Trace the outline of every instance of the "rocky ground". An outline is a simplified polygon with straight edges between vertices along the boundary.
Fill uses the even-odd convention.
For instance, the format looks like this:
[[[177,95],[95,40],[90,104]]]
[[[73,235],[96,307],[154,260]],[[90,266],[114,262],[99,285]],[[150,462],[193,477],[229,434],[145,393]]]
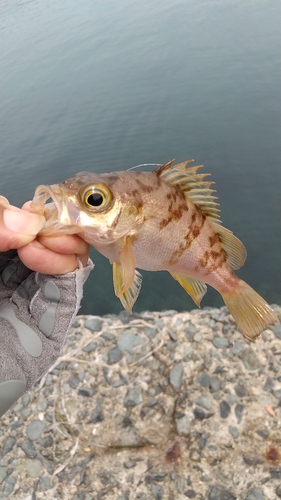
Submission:
[[[269,329],[253,344],[240,334],[226,309],[204,309],[183,313],[169,311],[129,315],[123,312],[119,316],[77,317],[67,341],[63,355],[32,391],[24,395],[1,420],[0,437],[0,499],[31,500],[48,499],[93,500],[278,500],[281,496],[281,324]],[[281,316],[281,307],[274,308]]]

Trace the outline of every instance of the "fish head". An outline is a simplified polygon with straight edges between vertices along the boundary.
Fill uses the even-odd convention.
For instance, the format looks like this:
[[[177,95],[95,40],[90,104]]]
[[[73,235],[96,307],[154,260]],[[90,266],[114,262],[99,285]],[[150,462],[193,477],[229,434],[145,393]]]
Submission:
[[[89,244],[100,243],[109,244],[123,237],[132,231],[140,217],[141,208],[136,198],[131,196],[126,172],[116,172],[105,174],[96,174],[88,172],[80,172],[62,183],[48,186],[42,184],[36,188],[32,204],[33,208],[42,213],[46,219],[46,223],[40,233],[44,235],[61,234],[80,234]]]

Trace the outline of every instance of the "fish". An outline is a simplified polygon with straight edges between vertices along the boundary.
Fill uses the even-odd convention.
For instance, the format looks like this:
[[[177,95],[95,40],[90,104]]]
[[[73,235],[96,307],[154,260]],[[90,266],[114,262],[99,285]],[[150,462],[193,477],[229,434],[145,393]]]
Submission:
[[[45,216],[47,222],[39,234],[43,235],[68,234],[77,234],[108,259],[112,265],[114,291],[125,309],[131,312],[141,288],[142,276],[139,270],[155,271],[166,270],[184,289],[199,307],[209,285],[219,292],[242,334],[250,340],[255,340],[268,326],[278,323],[278,317],[266,301],[250,286],[233,272],[242,267],[246,258],[246,249],[238,238],[221,224],[219,205],[213,187],[214,182],[207,180],[210,174],[200,172],[203,165],[189,166],[193,159],[176,164],[172,160],[149,172],[132,169],[107,173],[80,172],[60,184],[37,186],[32,203],[33,208]]]

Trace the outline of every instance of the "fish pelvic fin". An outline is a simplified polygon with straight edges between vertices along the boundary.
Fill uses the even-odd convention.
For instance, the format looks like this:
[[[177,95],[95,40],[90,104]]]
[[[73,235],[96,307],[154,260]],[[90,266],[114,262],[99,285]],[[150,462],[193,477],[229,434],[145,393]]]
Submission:
[[[202,212],[206,216],[219,222],[220,222],[219,210],[218,208],[217,197],[212,194],[217,192],[209,187],[215,183],[203,180],[211,174],[204,173],[199,175],[198,170],[204,166],[200,165],[186,168],[188,164],[195,160],[189,160],[172,166],[173,160],[154,170],[154,173],[164,181],[176,187],[185,193],[186,198],[192,201]]]
[[[124,308],[130,312],[139,294],[142,281],[142,276],[135,268],[135,258],[132,246],[132,238],[127,236],[124,240],[124,244],[119,256],[120,262],[113,262],[113,281],[115,294],[120,300]]]
[[[269,325],[273,325],[279,322],[278,317],[266,301],[245,282],[239,279],[239,283],[235,291],[222,294],[223,299],[233,317],[244,336],[250,340],[256,340],[261,333],[269,327]]]
[[[179,282],[179,283],[184,289],[191,297],[194,301],[197,306],[200,307],[200,304],[203,297],[207,291],[207,287],[206,284],[190,276],[178,273],[172,273],[173,272],[170,273],[173,278]]]
[[[136,269],[135,272],[134,281],[133,283],[123,294],[119,296],[119,298],[123,306],[127,311],[131,313],[134,305],[137,299],[140,292],[142,281],[142,276]]]

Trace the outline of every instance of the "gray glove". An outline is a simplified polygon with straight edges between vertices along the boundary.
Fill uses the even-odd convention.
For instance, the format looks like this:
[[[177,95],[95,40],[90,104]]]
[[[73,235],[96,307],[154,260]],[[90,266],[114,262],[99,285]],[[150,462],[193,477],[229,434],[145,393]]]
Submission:
[[[90,258],[85,268],[79,261],[79,269],[64,275],[45,275],[33,272],[24,266],[18,257],[16,251],[0,253],[0,417],[40,378],[41,378],[60,355],[69,329],[79,309],[84,284],[93,268],[93,264]]]

